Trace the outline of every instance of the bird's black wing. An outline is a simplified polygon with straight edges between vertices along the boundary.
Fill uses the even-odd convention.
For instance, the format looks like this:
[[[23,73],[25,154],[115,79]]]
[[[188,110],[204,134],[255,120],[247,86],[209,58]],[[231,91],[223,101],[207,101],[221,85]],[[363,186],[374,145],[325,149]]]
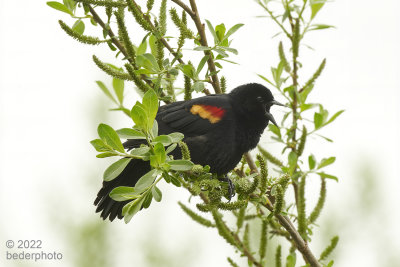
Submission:
[[[230,110],[231,110],[229,98],[225,95],[215,95],[211,96],[207,96],[188,101],[181,101],[160,107],[159,111],[156,118],[159,125],[159,134],[167,134],[173,132],[181,132],[187,137],[202,135],[212,130],[221,122],[225,121]]]

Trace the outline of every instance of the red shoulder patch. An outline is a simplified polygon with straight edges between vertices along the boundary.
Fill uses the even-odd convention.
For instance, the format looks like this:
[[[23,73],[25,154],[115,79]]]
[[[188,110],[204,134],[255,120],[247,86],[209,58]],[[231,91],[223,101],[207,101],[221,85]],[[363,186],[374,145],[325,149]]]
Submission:
[[[192,114],[196,115],[198,114],[201,118],[206,119],[207,119],[212,123],[216,123],[220,121],[223,117],[226,111],[225,109],[214,106],[208,105],[193,105],[190,110]]]

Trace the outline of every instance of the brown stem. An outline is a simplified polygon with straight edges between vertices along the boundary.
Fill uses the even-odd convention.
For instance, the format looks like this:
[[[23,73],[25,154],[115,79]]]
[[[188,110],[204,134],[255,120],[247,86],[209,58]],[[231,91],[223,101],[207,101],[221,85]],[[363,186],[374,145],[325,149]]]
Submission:
[[[184,64],[186,63],[180,58],[178,53],[174,50],[164,38],[160,36],[159,39],[164,46],[178,61],[179,63]],[[149,17],[142,12],[140,6],[133,0],[131,0],[132,2],[137,8],[141,13],[141,14],[146,20],[149,24],[154,32],[156,31],[156,29],[154,25],[149,18]],[[173,1],[175,2],[183,8],[181,5],[185,6],[184,10],[187,12],[192,16],[195,13],[190,13],[185,9],[187,9],[191,10],[187,6],[178,0],[179,1]],[[204,88],[204,92],[207,96],[208,95],[210,94],[209,90],[205,89]]]
[[[92,7],[92,6],[88,4],[89,10],[92,15],[94,20],[105,30],[107,31],[107,35],[111,38],[112,42],[119,50],[129,62],[131,65],[135,67],[135,62],[129,56],[126,50],[125,49],[124,45],[119,42],[118,38],[113,32],[111,28],[106,26],[106,25],[96,12]],[[142,79],[148,84],[148,85],[153,86],[153,85],[152,81],[148,80],[145,75],[142,76],[146,77]],[[168,104],[170,101],[165,100],[164,102]],[[163,97],[166,95],[162,92],[161,95]]]
[[[313,254],[308,246],[308,245],[302,238],[293,225],[288,217],[281,215],[276,215],[276,217],[279,221],[282,226],[288,231],[292,238],[295,244],[297,249],[300,251],[304,258],[306,262],[310,264],[311,267],[321,267],[321,266],[318,261]]]
[[[172,48],[164,38],[160,36],[159,39],[161,42],[167,49],[172,55],[174,55],[181,64],[185,64],[183,60],[180,58],[179,57],[175,50]],[[156,29],[154,25],[149,18],[149,17],[142,12],[140,6],[133,0],[131,0],[132,2],[141,13],[141,14],[146,21],[148,22],[151,27],[153,31],[153,34],[156,30]]]
[[[111,28],[106,26],[106,25],[102,20],[97,13],[92,7],[92,6],[88,4],[89,10],[92,15],[94,20],[105,30],[106,30],[108,35],[111,39],[112,43],[118,48],[125,57],[126,58],[128,59],[130,63],[134,66],[134,63],[126,51],[124,46],[119,41],[117,37],[113,32]]]
[[[249,152],[247,152],[244,154],[247,164],[248,162],[249,168],[250,166],[251,173],[259,173],[258,169],[256,165]]]
[[[179,0],[170,0],[180,6],[183,10],[184,10],[192,17],[196,16],[195,15],[195,13],[185,4]]]
[[[289,234],[292,239],[294,244],[299,251],[302,255],[305,261],[310,264],[311,267],[321,267],[321,266],[316,258],[308,246],[307,242],[305,242],[296,229],[288,217],[280,214],[275,215],[279,222],[285,229]],[[273,211],[273,207],[271,205],[264,203],[262,203],[262,205],[272,212]]]
[[[319,267],[321,266],[309,248],[306,241],[304,241],[288,217],[280,214],[274,215],[278,220],[280,224],[284,227],[291,237],[296,247],[303,256],[306,262],[310,264],[311,267]],[[246,161],[247,161],[252,172],[259,172],[253,160],[247,152],[245,155]],[[262,203],[262,205],[272,212],[273,208],[271,200],[270,201],[271,196],[267,196],[269,203]]]
[[[200,42],[202,46],[208,47],[207,39],[206,37],[205,30],[205,26],[201,22],[199,14],[195,0],[190,0],[190,3],[193,14],[191,17],[195,23],[197,29],[200,36]],[[206,50],[205,49],[204,54],[209,57],[208,61],[207,61],[209,69],[211,73],[215,73],[212,76],[212,81],[211,83],[214,89],[215,93],[220,94],[222,93],[218,77],[216,73],[216,69],[215,64],[210,51]]]
[[[236,242],[238,243],[239,247],[243,253],[255,266],[259,267],[263,267],[263,265],[255,259],[253,255],[248,249],[242,242],[237,234],[232,232],[232,234]],[[225,226],[227,227],[226,224]]]

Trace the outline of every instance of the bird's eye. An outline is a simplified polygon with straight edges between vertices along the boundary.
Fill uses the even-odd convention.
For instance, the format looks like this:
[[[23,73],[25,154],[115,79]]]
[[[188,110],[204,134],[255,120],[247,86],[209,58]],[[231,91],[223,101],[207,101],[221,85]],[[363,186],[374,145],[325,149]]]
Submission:
[[[257,96],[257,101],[261,103],[265,102],[264,101],[262,97],[260,95],[258,98]]]

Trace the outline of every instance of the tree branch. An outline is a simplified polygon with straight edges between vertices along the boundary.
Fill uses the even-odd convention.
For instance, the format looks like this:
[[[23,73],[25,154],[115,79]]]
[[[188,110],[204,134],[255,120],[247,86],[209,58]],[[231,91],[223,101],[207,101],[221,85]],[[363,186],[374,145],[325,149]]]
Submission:
[[[175,50],[173,49],[163,37],[159,36],[159,39],[161,42],[167,49],[172,55],[174,55],[181,64],[185,64],[183,60],[180,58],[179,57]],[[149,24],[155,33],[156,29],[154,25],[151,21],[148,16],[143,13],[139,5],[133,0],[131,0],[132,2],[141,13],[141,14],[146,20]]]
[[[102,20],[97,13],[92,7],[90,4],[88,4],[89,10],[92,15],[94,20],[103,28],[103,30],[107,31],[107,33],[111,39],[112,42],[121,52],[129,61],[133,66],[134,64],[134,63],[132,59],[130,59],[130,58],[122,43],[120,42],[119,41],[117,37],[113,32],[111,28],[106,26],[106,25]]]
[[[185,4],[179,0],[170,0],[180,6],[183,10],[184,10],[192,17],[196,16],[195,15],[195,13]]]
[[[243,253],[255,266],[259,267],[263,267],[263,265],[255,259],[253,255],[248,249],[242,242],[237,234],[232,232],[233,237],[240,247]]]
[[[309,248],[307,244],[300,235],[288,217],[280,214],[275,215],[275,216],[281,224],[286,230],[290,235],[296,247],[303,256],[306,262],[310,264],[311,267],[319,267],[321,266]],[[252,172],[255,173],[259,173],[258,169],[255,164],[249,153],[245,153],[245,157]],[[261,204],[272,212],[273,211],[273,207],[270,203],[272,203],[270,199],[272,197],[269,195],[267,195],[269,203],[263,203]]]
[[[177,59],[179,63],[183,64],[187,64],[179,57],[179,55],[169,44],[163,37],[159,36],[158,38],[167,50]],[[141,10],[140,6],[133,0],[131,0],[132,2],[137,8],[141,13],[141,14],[146,20],[154,31],[156,31],[156,28],[147,15],[144,14]],[[178,0],[179,1],[175,1],[180,3],[180,4],[176,3],[181,6],[181,4],[186,8],[189,9],[187,6]],[[207,96],[208,95],[210,94],[209,90],[205,89],[204,88],[204,92]],[[192,17],[193,11],[191,15],[189,12],[189,16],[190,14]]]
[[[200,36],[200,42],[202,46],[208,47],[207,39],[206,37],[204,24],[202,24],[200,18],[199,14],[195,0],[190,0],[190,4],[192,9],[193,15],[191,15],[191,17],[195,23],[197,29]],[[204,54],[209,57],[208,61],[207,61],[209,69],[211,73],[215,73],[212,76],[212,85],[214,89],[215,93],[220,94],[222,93],[218,77],[216,73],[216,69],[215,64],[210,51],[206,50],[205,49]]]

